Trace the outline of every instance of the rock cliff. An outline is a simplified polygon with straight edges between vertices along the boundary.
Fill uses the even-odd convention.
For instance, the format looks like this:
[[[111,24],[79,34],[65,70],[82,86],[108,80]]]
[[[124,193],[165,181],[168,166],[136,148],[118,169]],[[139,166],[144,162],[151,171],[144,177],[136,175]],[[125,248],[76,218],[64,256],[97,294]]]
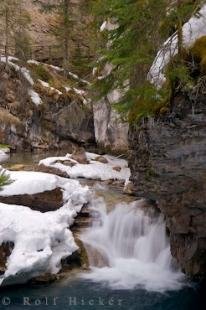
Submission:
[[[43,67],[43,65],[28,65],[33,78],[32,92],[31,87],[28,81],[22,74],[22,69],[15,70],[11,62],[11,67],[7,73],[4,69],[4,65],[1,63],[0,78],[0,139],[1,143],[9,144],[12,148],[22,150],[65,148],[71,147],[73,142],[80,144],[86,144],[94,143],[94,130],[92,110],[89,102],[83,97],[84,91],[73,87],[70,88],[65,86],[65,82],[62,78],[60,73],[51,67]],[[37,79],[41,76],[36,75],[38,70],[40,70],[42,78],[53,80],[53,83],[58,83],[55,88],[45,81]],[[74,86],[74,81],[70,81]]]
[[[131,150],[130,165],[132,172],[132,180],[135,186],[137,195],[144,196],[157,201],[159,207],[166,218],[167,225],[170,236],[171,250],[172,254],[177,260],[181,267],[188,275],[200,277],[206,274],[206,162],[206,98],[203,93],[196,98],[196,104],[183,95],[179,94],[175,98],[170,110],[155,119],[148,119],[136,126],[131,126],[129,137]]]

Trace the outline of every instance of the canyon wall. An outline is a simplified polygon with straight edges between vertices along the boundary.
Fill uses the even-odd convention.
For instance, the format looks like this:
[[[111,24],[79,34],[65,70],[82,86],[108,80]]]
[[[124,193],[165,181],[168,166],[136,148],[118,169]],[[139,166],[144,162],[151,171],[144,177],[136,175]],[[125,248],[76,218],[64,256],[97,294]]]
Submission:
[[[132,180],[135,186],[136,195],[148,197],[149,199],[156,200],[160,209],[165,216],[170,237],[171,250],[172,254],[177,260],[182,269],[189,275],[198,277],[205,275],[206,271],[206,163],[206,96],[203,94],[197,98],[196,104],[183,95],[176,96],[171,109],[164,114],[155,119],[151,118],[135,126],[131,126],[129,137],[131,150],[130,159],[130,165],[132,172]]]

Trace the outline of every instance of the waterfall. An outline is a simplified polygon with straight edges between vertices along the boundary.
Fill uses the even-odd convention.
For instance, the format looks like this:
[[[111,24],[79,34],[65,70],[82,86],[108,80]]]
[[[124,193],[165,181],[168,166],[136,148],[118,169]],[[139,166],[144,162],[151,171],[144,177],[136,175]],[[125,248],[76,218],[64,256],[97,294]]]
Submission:
[[[94,225],[83,234],[82,238],[87,250],[91,268],[91,272],[83,275],[83,277],[96,282],[103,282],[115,289],[132,289],[136,287],[143,288],[149,291],[161,291],[172,290],[181,288],[184,278],[183,274],[179,271],[175,265],[170,252],[170,248],[163,216],[153,210],[142,208],[142,200],[128,204],[122,203],[117,205],[112,211],[108,213],[104,202],[100,202],[93,208],[95,212],[96,221],[94,221]]]

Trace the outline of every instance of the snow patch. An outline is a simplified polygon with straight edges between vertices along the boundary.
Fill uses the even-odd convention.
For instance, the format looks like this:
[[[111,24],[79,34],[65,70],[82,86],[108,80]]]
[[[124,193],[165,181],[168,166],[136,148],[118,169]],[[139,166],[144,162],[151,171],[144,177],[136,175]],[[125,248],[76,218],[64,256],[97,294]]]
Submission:
[[[37,105],[37,106],[42,104],[42,101],[38,93],[31,89],[29,91],[29,95],[31,98],[32,102],[36,105]]]
[[[112,31],[118,29],[119,27],[118,23],[112,22],[109,20],[105,20],[107,21],[104,21],[100,28],[100,32],[102,32],[106,30],[108,31]]]
[[[34,85],[34,82],[32,78],[28,69],[24,67],[20,67],[20,66],[12,62],[12,61],[16,61],[19,59],[14,57],[9,56],[8,59],[8,64],[15,69],[15,70],[20,72],[28,82],[30,85]],[[0,61],[6,63],[6,57],[4,56],[2,57],[1,55],[0,60]]]
[[[86,153],[87,159],[89,163],[87,164],[81,164],[71,158],[72,154],[68,154],[63,157],[52,157],[41,160],[39,164],[43,164],[44,166],[56,168],[62,171],[67,173],[69,177],[74,178],[81,178],[81,177],[89,179],[106,180],[121,180],[125,181],[129,179],[130,175],[130,171],[127,161],[123,159],[119,159],[109,155],[102,156],[107,160],[107,163],[103,163],[96,160],[99,155],[92,153]],[[75,165],[71,167],[63,164],[64,161],[69,161]],[[120,171],[115,170],[118,166]]]

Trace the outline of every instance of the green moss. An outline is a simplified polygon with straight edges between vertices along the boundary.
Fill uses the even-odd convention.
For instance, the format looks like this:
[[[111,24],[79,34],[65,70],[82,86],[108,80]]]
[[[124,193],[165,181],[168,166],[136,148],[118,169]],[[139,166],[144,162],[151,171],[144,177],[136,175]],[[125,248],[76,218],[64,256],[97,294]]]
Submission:
[[[143,118],[147,117],[154,116],[160,112],[160,111],[163,107],[167,107],[169,101],[170,95],[170,89],[165,85],[161,90],[157,90],[156,87],[148,83],[145,85],[140,89],[139,90],[137,98],[135,105],[132,106],[130,111],[129,112],[129,122],[131,123],[140,121]]]
[[[190,50],[192,55],[198,63],[199,63],[200,67],[202,73],[206,73],[206,36],[204,36],[196,40],[196,41]]]
[[[206,56],[206,36],[204,36],[200,38],[196,40],[196,41],[193,46],[192,45],[191,51],[194,57],[196,57],[200,59],[200,60]]]

